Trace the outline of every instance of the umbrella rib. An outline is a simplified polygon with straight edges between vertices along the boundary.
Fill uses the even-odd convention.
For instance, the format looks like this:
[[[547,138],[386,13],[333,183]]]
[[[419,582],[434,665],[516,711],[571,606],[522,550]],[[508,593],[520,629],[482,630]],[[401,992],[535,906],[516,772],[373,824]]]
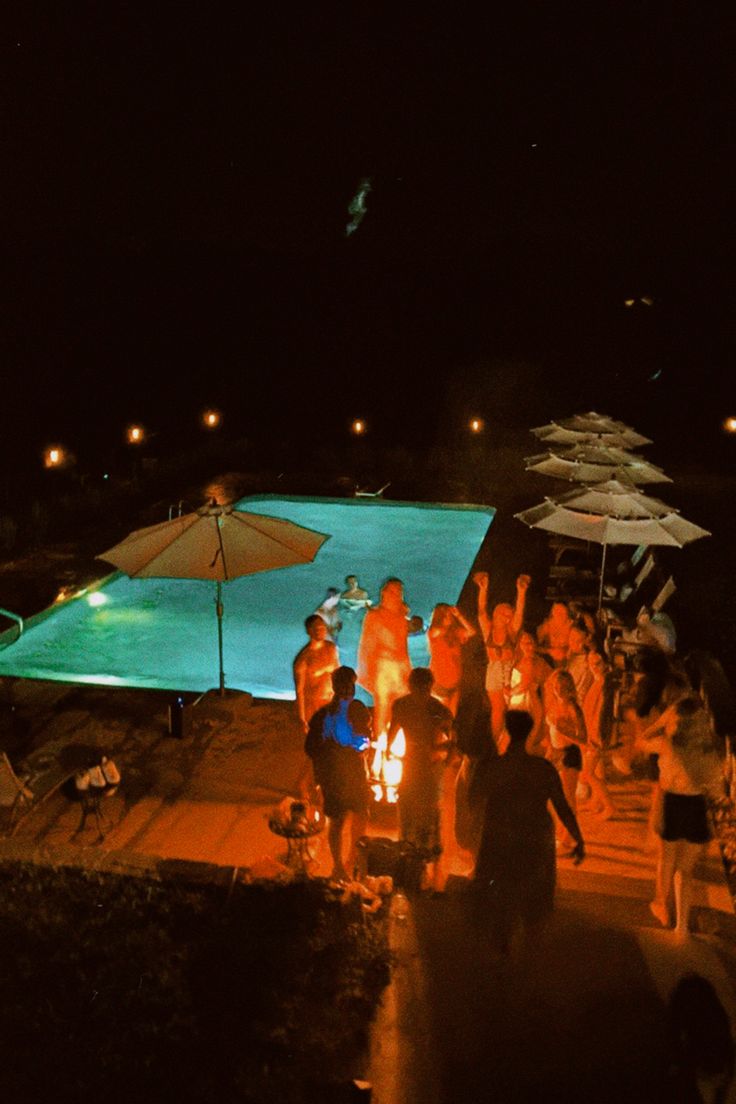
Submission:
[[[284,548],[293,553],[299,554],[299,549],[285,541],[281,540],[277,537],[255,524],[250,519],[255,515],[250,515],[248,522],[241,517],[237,511],[233,511],[230,515],[234,520],[251,527],[257,532]],[[328,539],[328,535],[319,533],[318,535]],[[309,533],[317,533],[317,530],[310,530]],[[280,521],[285,520],[276,518],[272,520]]]

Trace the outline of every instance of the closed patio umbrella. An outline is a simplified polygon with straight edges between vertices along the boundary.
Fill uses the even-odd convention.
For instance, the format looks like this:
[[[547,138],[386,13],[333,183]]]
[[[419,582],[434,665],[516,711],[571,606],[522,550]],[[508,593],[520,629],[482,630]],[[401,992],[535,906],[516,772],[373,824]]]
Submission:
[[[216,584],[216,604],[219,658],[219,687],[222,694],[225,687],[222,624],[223,614],[222,583],[246,575],[312,562],[328,535],[305,528],[285,519],[239,511],[228,505],[213,503],[195,512],[135,531],[118,544],[98,556],[134,578],[173,578],[213,580]]]

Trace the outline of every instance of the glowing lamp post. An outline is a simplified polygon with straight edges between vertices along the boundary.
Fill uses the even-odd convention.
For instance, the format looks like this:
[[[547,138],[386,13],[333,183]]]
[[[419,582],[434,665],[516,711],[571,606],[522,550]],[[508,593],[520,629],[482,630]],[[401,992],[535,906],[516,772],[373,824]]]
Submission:
[[[472,434],[478,434],[482,432],[484,427],[483,420],[477,417],[473,417],[469,423],[469,428]]]
[[[732,433],[736,433],[736,417],[732,416],[725,419],[724,424],[724,428],[727,432]]]
[[[351,431],[354,435],[359,436],[364,435],[366,431],[366,422],[362,419],[355,419],[351,425]]]
[[[131,425],[126,432],[126,437],[129,444],[134,445],[138,445],[142,443],[145,437],[144,429],[139,425]]]
[[[222,418],[220,412],[213,409],[205,411],[202,416],[202,423],[205,428],[211,430],[218,428],[220,426]]]
[[[44,466],[48,469],[58,468],[62,467],[65,461],[66,457],[64,449],[59,446],[52,446],[47,448],[44,454]]]

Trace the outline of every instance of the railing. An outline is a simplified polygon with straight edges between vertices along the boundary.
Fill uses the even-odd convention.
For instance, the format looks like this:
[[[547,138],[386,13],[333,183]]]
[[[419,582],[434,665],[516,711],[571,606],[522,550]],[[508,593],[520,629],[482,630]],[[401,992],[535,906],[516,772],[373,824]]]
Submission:
[[[18,626],[18,634],[11,640],[3,640],[5,633],[0,634],[0,648],[8,646],[18,640],[22,634],[24,629],[24,621],[22,617],[4,608],[0,607],[0,615],[16,622]]]

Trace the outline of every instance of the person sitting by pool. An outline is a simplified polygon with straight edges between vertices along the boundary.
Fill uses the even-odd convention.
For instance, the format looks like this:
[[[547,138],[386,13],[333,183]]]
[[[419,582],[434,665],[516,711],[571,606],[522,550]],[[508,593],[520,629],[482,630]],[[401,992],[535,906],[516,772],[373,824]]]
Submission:
[[[377,735],[387,731],[392,702],[406,693],[411,665],[408,652],[408,636],[411,630],[408,606],[404,603],[403,584],[398,578],[389,578],[381,588],[379,606],[368,609],[364,618],[358,650],[358,681],[372,695],[374,704],[374,729]]]
[[[346,588],[340,595],[340,603],[350,609],[361,609],[366,608],[372,604],[367,591],[359,586],[357,576],[353,575],[349,575],[345,578]]]
[[[333,671],[331,677],[333,692],[332,700],[316,712],[310,721],[304,749],[313,764],[315,777],[323,793],[325,814],[329,821],[328,840],[333,862],[332,877],[341,881],[352,875],[355,864],[357,842],[366,831],[370,801],[370,794],[365,753],[370,745],[371,731],[371,718],[369,709],[355,698],[356,672],[351,668],[343,666]],[[350,844],[347,859],[343,861],[343,834],[348,815],[351,819]]]
[[[340,595],[338,589],[334,587],[329,587],[323,601],[319,607],[315,610],[315,614],[321,617],[327,626],[329,635],[333,641],[337,642],[337,638],[342,627],[342,623],[339,616],[338,607],[340,599]]]

